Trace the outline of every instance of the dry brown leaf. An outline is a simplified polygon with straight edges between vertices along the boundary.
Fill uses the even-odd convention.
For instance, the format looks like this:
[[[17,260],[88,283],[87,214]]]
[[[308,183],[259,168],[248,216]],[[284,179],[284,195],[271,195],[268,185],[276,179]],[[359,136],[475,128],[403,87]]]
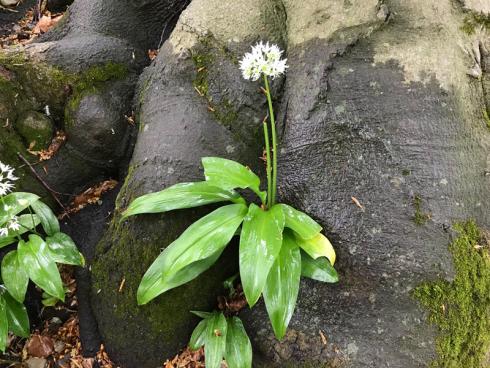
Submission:
[[[41,18],[34,28],[32,32],[32,33],[36,35],[40,34],[45,33],[55,25],[61,18],[61,16],[54,16],[54,17],[48,12],[46,12]]]
[[[352,200],[356,205],[358,207],[364,212],[365,208],[364,207],[356,197],[352,196],[351,198]]]
[[[126,281],[125,277],[123,277],[122,282],[121,280],[118,290],[119,294],[120,293],[122,292]]]
[[[148,52],[148,56],[151,61],[153,61],[158,55],[158,53],[159,51],[155,49],[149,49]]]
[[[69,214],[76,213],[90,204],[94,204],[98,202],[103,194],[113,189],[117,186],[118,182],[112,179],[103,182],[97,185],[86,190],[82,193],[76,196],[67,210],[58,217],[61,219],[69,215]]]
[[[95,358],[84,358],[82,362],[82,368],[93,368],[95,360],[93,359]]]
[[[323,345],[327,345],[327,339],[325,335],[322,330],[319,330],[319,332],[322,342]]]
[[[54,350],[54,346],[53,341],[50,337],[36,334],[31,336],[28,343],[27,348],[28,354],[34,357],[45,358],[53,354]]]
[[[205,368],[204,359],[204,349],[202,348],[198,350],[193,351],[186,347],[181,353],[177,355],[171,360],[167,360],[164,364],[164,368]]]
[[[32,150],[36,143],[35,141],[31,142],[27,151],[31,154],[39,157],[39,161],[46,161],[52,158],[59,150],[67,138],[65,133],[62,131],[57,131],[55,136],[52,140],[50,145],[47,150],[36,151]]]

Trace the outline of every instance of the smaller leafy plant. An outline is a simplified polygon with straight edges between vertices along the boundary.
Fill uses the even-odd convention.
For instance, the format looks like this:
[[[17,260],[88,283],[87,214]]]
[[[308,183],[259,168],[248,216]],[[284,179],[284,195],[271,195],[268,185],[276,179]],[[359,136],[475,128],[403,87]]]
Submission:
[[[161,294],[190,281],[213,265],[234,236],[239,234],[239,273],[244,294],[250,307],[254,306],[262,294],[276,338],[282,339],[293,314],[298,294],[301,276],[324,282],[338,282],[338,277],[334,268],[335,252],[329,240],[321,233],[322,227],[308,215],[288,205],[276,203],[277,173],[277,141],[273,107],[268,78],[275,78],[286,71],[286,59],[281,59],[282,51],[275,45],[259,43],[243,59],[240,64],[245,79],[257,80],[263,75],[265,93],[269,108],[271,139],[267,120],[263,122],[267,171],[267,190],[262,192],[259,177],[248,168],[234,161],[216,157],[202,158],[205,180],[200,182],[180,183],[158,192],[144,195],[134,200],[123,214],[122,218],[144,213],[158,213],[222,202],[230,203],[211,212],[190,226],[160,254],[144,275],[137,293],[138,304],[145,304]],[[250,341],[238,316],[226,316],[223,312],[193,312],[203,318],[191,336],[190,347],[196,350],[204,345],[207,368],[218,368],[224,358],[230,368],[250,368],[252,363],[252,351]],[[247,203],[237,189],[253,191],[259,203]]]
[[[12,192],[16,178],[11,167],[0,162],[0,249],[9,246],[13,249],[4,256],[1,263],[0,304],[0,350],[5,352],[9,332],[21,337],[28,337],[30,328],[27,311],[23,303],[25,298],[29,280],[33,281],[43,291],[44,305],[53,305],[59,300],[65,300],[65,291],[56,263],[84,266],[85,261],[72,239],[66,234],[61,232],[58,220],[50,208],[35,194],[22,192]],[[38,232],[39,225],[45,235]]]

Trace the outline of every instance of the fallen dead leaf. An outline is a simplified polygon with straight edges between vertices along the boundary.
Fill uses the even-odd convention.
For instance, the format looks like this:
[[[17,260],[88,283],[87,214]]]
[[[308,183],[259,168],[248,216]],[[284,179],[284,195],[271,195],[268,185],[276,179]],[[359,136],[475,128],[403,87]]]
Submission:
[[[205,368],[204,359],[204,349],[202,348],[198,350],[193,351],[186,347],[181,353],[177,355],[171,360],[167,360],[164,364],[164,368]]]
[[[158,55],[158,50],[154,49],[150,49],[149,51],[148,49],[148,56],[151,61],[153,61]]]
[[[123,279],[122,279],[118,289],[118,292],[121,293],[124,287],[126,280],[123,276]]]
[[[93,204],[98,202],[103,194],[113,189],[117,186],[118,182],[112,179],[103,182],[97,185],[86,190],[82,193],[76,196],[67,210],[58,217],[62,219],[70,214],[78,212],[89,204]]]
[[[325,335],[322,330],[319,330],[319,332],[322,342],[323,345],[327,345],[327,339]]]
[[[54,16],[54,17],[48,12],[46,12],[41,18],[34,28],[32,32],[32,33],[36,35],[40,34],[45,33],[55,25],[60,20],[62,16]]]
[[[364,207],[356,197],[352,196],[351,198],[352,200],[356,205],[358,207],[359,207],[364,213],[365,209]]]
[[[53,340],[49,337],[36,334],[32,335],[28,342],[27,349],[29,355],[40,358],[45,358],[51,355],[54,351],[54,347]]]
[[[31,154],[39,157],[39,161],[46,161],[52,158],[59,150],[67,138],[65,133],[62,131],[57,131],[55,136],[52,140],[50,145],[47,150],[35,151],[32,150],[36,142],[31,142],[29,147],[27,151]]]

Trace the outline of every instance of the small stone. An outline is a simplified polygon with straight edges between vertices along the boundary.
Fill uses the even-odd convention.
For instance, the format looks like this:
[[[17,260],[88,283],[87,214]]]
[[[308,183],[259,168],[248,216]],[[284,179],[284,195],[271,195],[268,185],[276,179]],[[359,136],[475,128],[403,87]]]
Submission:
[[[55,352],[60,353],[65,349],[65,343],[59,340],[56,340],[54,343],[54,348]]]
[[[21,0],[0,0],[0,4],[3,6],[8,7],[12,7],[17,5],[20,1]]]
[[[32,150],[48,149],[54,134],[54,125],[49,117],[42,113],[34,111],[29,111],[19,117],[15,123],[15,128],[26,142],[27,146]]]
[[[26,361],[25,362],[28,368],[46,368],[47,366],[47,360],[44,358],[31,357]]]
[[[379,10],[377,14],[377,18],[383,21],[386,21],[389,16],[390,13],[388,8],[386,4],[382,4],[379,9]]]

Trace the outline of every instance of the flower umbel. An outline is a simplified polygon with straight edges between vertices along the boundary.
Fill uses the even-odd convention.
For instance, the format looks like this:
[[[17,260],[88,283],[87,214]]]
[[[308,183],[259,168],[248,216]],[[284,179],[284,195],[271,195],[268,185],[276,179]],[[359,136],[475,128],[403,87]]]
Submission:
[[[240,62],[240,68],[245,79],[255,81],[259,79],[261,75],[263,75],[274,78],[284,73],[287,67],[287,59],[281,59],[283,51],[275,44],[264,43],[261,41],[252,47],[252,52],[246,53]]]
[[[17,231],[20,229],[20,224],[17,216],[15,216],[9,221],[8,226],[8,227],[10,230]]]
[[[0,161],[0,196],[3,196],[10,192],[14,188],[14,184],[11,182],[17,180],[18,178],[13,175],[14,169],[8,165],[4,164]]]

